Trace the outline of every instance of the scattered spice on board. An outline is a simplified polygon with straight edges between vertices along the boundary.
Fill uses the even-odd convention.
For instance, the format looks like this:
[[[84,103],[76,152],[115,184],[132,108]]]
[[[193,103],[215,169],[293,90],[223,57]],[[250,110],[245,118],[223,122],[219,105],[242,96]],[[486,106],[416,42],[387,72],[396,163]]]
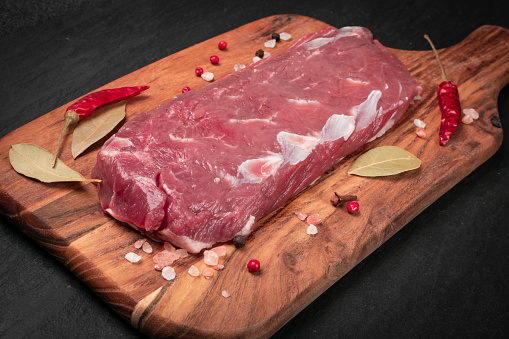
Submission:
[[[141,260],[141,256],[133,252],[130,252],[125,255],[125,259],[132,263],[135,263],[140,261]]]
[[[314,235],[318,233],[318,230],[316,226],[312,224],[310,224],[307,228],[306,233],[309,235]]]
[[[435,47],[428,35],[423,35],[428,41],[432,48],[440,67],[442,75],[442,81],[438,87],[437,94],[439,103],[439,107],[441,111],[441,123],[439,133],[439,145],[444,146],[450,139],[457,129],[461,121],[461,108],[458,89],[456,85],[451,81],[447,74]]]
[[[478,119],[479,118],[479,114],[475,109],[469,108],[467,109],[463,109],[463,113],[462,122],[465,124],[471,124],[473,121]]]
[[[200,274],[199,269],[195,266],[193,265],[192,264],[188,270],[188,274],[194,277],[198,277]]]
[[[144,238],[140,238],[142,239],[137,240],[134,245],[136,249],[140,249],[142,246],[147,240]]]
[[[202,271],[202,273],[203,277],[207,279],[209,279],[214,275],[215,271],[213,268],[208,267],[206,268]]]
[[[236,248],[241,248],[245,246],[246,242],[245,238],[241,235],[236,235],[233,239],[233,243]]]
[[[142,249],[144,252],[149,254],[153,252],[152,246],[151,246],[149,242],[144,242],[142,245]]]
[[[299,220],[304,221],[306,220],[307,216],[308,215],[301,212],[297,211],[294,212],[294,213],[297,217]]]
[[[415,133],[419,138],[425,139],[426,137],[426,132],[424,128],[420,127],[418,128],[416,128]]]
[[[357,214],[359,211],[359,203],[356,201],[350,201],[347,205],[347,211],[352,214]]]
[[[219,41],[218,46],[219,49],[222,50],[226,49],[227,47],[227,42],[223,40],[221,41]]]
[[[341,205],[345,202],[354,201],[352,200],[357,200],[357,196],[355,195],[340,195],[336,193],[338,192],[334,192],[334,196],[331,197],[330,201],[335,207],[339,207]]]
[[[167,266],[163,268],[161,273],[162,273],[163,278],[169,281],[175,279],[176,275],[175,269],[169,266]]]
[[[247,270],[248,268],[249,272],[254,273],[258,272],[260,269],[260,262],[254,258],[247,263]]]
[[[321,219],[318,213],[314,213],[310,215],[309,215],[306,220],[308,224],[313,225],[317,225],[321,223]]]
[[[231,296],[229,292],[227,290],[223,290],[222,292],[222,296],[225,298],[227,298]]]
[[[206,80],[204,81],[209,81],[209,82],[214,80],[214,74],[210,72],[203,72],[205,73],[201,74],[202,79]]]

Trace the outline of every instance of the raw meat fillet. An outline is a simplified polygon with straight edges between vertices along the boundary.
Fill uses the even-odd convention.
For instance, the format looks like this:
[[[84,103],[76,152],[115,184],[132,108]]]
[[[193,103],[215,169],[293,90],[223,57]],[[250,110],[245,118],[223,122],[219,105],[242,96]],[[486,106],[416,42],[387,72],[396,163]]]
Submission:
[[[421,90],[402,63],[373,37],[368,29],[358,27],[348,27],[337,30],[327,28],[300,39],[286,51],[258,62],[225,77],[201,89],[188,92],[168,101],[151,111],[142,113],[126,124],[105,143],[98,155],[92,176],[103,181],[98,185],[101,205],[106,213],[138,229],[144,234],[154,239],[168,242],[195,253],[216,243],[228,241],[238,234],[246,236],[252,232],[258,220],[308,186],[335,163],[367,142],[385,133],[402,115]]]

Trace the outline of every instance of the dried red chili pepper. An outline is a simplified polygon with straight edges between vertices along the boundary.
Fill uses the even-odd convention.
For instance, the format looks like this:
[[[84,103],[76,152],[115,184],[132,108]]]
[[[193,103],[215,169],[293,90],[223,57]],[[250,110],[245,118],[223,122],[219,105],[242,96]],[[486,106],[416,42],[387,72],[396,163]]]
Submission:
[[[430,44],[438,61],[442,74],[442,83],[438,86],[437,95],[441,112],[441,123],[439,133],[439,142],[440,146],[444,146],[457,129],[461,121],[461,108],[458,89],[456,85],[449,79],[446,73],[437,51],[434,45],[428,35],[424,35]]]
[[[64,115],[64,127],[58,139],[57,146],[52,164],[54,167],[62,139],[66,130],[70,125],[75,124],[89,116],[94,111],[98,108],[104,105],[131,98],[139,94],[149,88],[149,86],[136,86],[134,87],[125,87],[113,89],[106,89],[92,93],[80,99],[70,106],[67,109]]]

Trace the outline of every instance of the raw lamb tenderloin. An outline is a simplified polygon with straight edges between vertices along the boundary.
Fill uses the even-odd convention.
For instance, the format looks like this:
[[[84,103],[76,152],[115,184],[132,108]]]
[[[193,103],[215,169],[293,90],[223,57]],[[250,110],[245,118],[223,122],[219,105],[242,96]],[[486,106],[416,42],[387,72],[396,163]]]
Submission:
[[[217,243],[232,240],[236,234],[247,236],[253,231],[258,220],[281,205],[309,185],[335,163],[369,141],[384,134],[403,114],[421,90],[402,63],[373,37],[370,31],[361,27],[346,27],[338,30],[326,28],[300,39],[287,50],[251,65],[200,89],[191,91],[169,100],[152,111],[142,113],[126,124],[105,143],[98,155],[92,176],[102,181],[98,184],[100,201],[105,212],[115,218],[132,226],[153,239],[169,242],[190,252],[196,253]]]

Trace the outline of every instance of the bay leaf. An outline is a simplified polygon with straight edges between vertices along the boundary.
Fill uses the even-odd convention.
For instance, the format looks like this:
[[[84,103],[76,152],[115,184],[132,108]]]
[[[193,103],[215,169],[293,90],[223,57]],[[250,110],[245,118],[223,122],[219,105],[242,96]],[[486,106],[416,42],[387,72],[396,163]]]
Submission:
[[[125,112],[126,100],[101,107],[95,111],[88,117],[80,122],[74,129],[72,141],[72,154],[74,159],[92,145],[101,139],[114,129],[125,117]]]
[[[347,174],[370,177],[371,177],[392,175],[419,168],[422,162],[416,157],[407,151],[397,146],[382,146],[370,150],[358,157],[350,167]]]
[[[11,164],[15,171],[28,177],[30,177],[46,183],[57,182],[82,181],[93,181],[98,182],[101,180],[95,179],[88,179],[84,177],[79,173],[68,167],[59,159],[56,160],[54,168],[52,165],[53,155],[46,150],[36,145],[26,143],[13,145],[9,151],[9,159]]]

